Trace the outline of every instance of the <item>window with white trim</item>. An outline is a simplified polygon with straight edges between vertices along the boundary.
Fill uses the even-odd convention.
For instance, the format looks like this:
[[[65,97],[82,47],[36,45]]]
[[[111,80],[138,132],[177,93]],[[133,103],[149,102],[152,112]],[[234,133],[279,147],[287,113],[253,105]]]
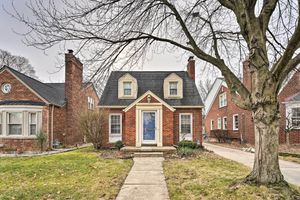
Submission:
[[[132,94],[132,82],[125,81],[127,82],[123,82],[124,96],[131,96]]]
[[[177,96],[178,94],[178,82],[172,81],[173,82],[169,82],[169,90],[170,96]]]
[[[291,109],[292,113],[291,118],[292,127],[295,128],[300,128],[300,107],[296,107]]]
[[[239,128],[239,121],[238,114],[234,114],[233,117],[233,130],[238,130]]]
[[[192,140],[192,114],[187,114],[181,113],[180,116],[180,132],[182,139],[187,139]]]
[[[227,96],[225,92],[219,95],[219,108],[221,108],[227,106]]]
[[[122,114],[118,113],[113,113],[109,115],[109,142],[115,142],[122,139],[121,134],[122,136]]]
[[[37,135],[37,123],[38,119],[37,118],[37,113],[35,112],[31,112],[33,113],[29,113],[28,120],[29,118],[29,135]]]
[[[217,121],[217,128],[220,129],[221,129],[221,124],[222,126],[221,119],[222,118],[218,118]]]
[[[94,108],[94,99],[92,97],[88,97],[88,108],[89,110],[93,110]]]
[[[210,130],[214,130],[214,120],[211,120],[210,123]]]
[[[12,113],[7,113],[8,125],[8,135],[22,135],[22,129],[23,113],[21,112],[10,112]]]
[[[227,130],[227,117],[223,117],[223,130]]]

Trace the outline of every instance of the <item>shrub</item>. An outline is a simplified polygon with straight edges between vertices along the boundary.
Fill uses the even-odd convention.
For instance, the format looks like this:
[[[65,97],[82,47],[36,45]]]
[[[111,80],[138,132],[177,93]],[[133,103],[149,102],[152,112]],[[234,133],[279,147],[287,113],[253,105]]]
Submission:
[[[177,149],[177,152],[180,157],[187,157],[193,155],[195,150],[191,148],[187,147],[181,147]]]
[[[193,149],[197,148],[197,143],[193,141],[187,140],[183,140],[179,142],[178,145],[180,148],[183,147],[187,147],[191,149]]]
[[[119,151],[123,146],[124,148],[124,146],[123,142],[119,140],[120,141],[115,142],[115,145],[114,145]]]
[[[102,109],[96,112],[91,112],[89,111],[80,115],[78,121],[79,127],[83,135],[86,137],[87,141],[92,143],[95,149],[100,149],[101,147],[101,139],[102,133],[106,131],[107,127],[108,119],[108,113],[106,110]]]
[[[38,133],[36,137],[37,141],[37,142],[40,147],[41,152],[43,152],[43,149],[47,141],[47,135],[43,132],[42,131]]]

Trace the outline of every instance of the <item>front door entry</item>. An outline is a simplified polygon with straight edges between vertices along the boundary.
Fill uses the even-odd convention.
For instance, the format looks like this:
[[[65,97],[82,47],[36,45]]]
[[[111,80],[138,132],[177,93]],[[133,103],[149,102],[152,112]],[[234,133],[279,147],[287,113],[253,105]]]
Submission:
[[[156,112],[150,111],[152,112],[150,112],[146,111],[148,112],[143,112],[143,143],[146,144],[156,144],[156,124]]]

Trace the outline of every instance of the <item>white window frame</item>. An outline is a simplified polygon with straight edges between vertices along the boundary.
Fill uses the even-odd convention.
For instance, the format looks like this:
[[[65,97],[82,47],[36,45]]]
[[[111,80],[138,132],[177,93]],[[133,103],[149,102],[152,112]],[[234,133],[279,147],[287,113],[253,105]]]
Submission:
[[[36,112],[28,112],[28,134],[29,136],[33,136],[38,134],[38,113]],[[36,117],[35,121],[36,119],[36,123],[34,124],[31,123],[31,114],[35,114],[36,115],[35,119]],[[36,129],[35,134],[31,134],[31,125],[35,125],[36,127]]]
[[[286,117],[287,117],[286,121],[286,125],[285,125],[287,129],[293,129],[298,130],[300,129],[300,125],[299,127],[289,127],[288,126],[289,123],[290,125],[291,126],[292,120],[292,109],[297,108],[299,108],[300,106],[300,102],[287,102],[286,105]]]
[[[41,106],[30,106],[12,105],[6,106],[8,105],[1,105],[0,108],[0,113],[2,113],[2,135],[0,135],[0,138],[9,139],[27,139],[27,138],[31,139],[35,139],[37,135],[30,135],[29,126],[29,113],[36,113],[37,115],[37,132],[38,132],[42,129],[43,125],[43,121],[42,117],[43,113],[43,107]],[[9,135],[9,127],[8,114],[13,112],[17,112],[22,113],[22,135]]]
[[[3,134],[3,114],[0,110],[0,136],[4,135]]]
[[[93,110],[94,108],[94,99],[92,97],[88,96],[88,108],[89,110]]]
[[[292,129],[300,129],[300,125],[298,126],[292,126]],[[291,110],[291,111],[294,109],[300,109],[300,106],[294,106],[296,107],[292,107]],[[292,123],[293,119],[292,121],[293,115],[292,116],[291,114],[290,119],[292,125]],[[297,120],[300,120],[300,116],[299,119]],[[292,113],[293,113],[294,112],[292,112]]]
[[[239,115],[237,114],[233,114],[233,115],[232,119],[233,117],[232,124],[233,130],[239,130]],[[238,127],[235,126],[236,123],[234,122],[236,122],[235,117],[236,115],[238,118],[237,122],[238,120]]]
[[[214,120],[212,118],[210,121],[210,130],[214,130]]]
[[[218,118],[217,119],[217,129],[220,129],[218,130],[222,129],[222,121],[220,117]]]
[[[133,85],[132,81],[123,81],[123,96],[124,96],[128,97],[129,95],[129,97],[133,95]],[[125,83],[130,83],[130,94],[125,94]]]
[[[191,129],[191,133],[184,136],[184,139],[187,140],[193,140],[193,114],[191,113],[180,113],[179,116],[179,129],[180,141],[183,140],[183,137],[181,129],[181,116],[184,115],[189,115],[190,117],[191,123],[190,121]]]
[[[122,119],[122,114],[120,113],[110,113],[109,116],[109,143],[113,143],[119,141],[119,140],[122,141],[122,126],[123,128]],[[120,133],[118,134],[112,134],[111,131],[111,116],[120,116]]]
[[[178,81],[170,81],[169,84],[169,96],[178,96],[178,85],[179,85]],[[175,83],[176,87],[176,94],[171,94],[171,84],[174,83]]]
[[[20,111],[11,111],[13,112],[8,112],[6,113],[7,123],[6,122],[7,130],[7,134],[8,136],[12,136],[19,137],[24,135],[24,113]],[[21,114],[21,124],[12,124],[8,121],[10,121],[9,115],[14,113],[18,113]],[[11,125],[21,125],[21,132],[20,136],[19,134],[10,134],[9,127]]]
[[[227,95],[225,91],[224,93],[220,94],[219,97],[219,108],[226,107],[227,105]]]
[[[228,123],[227,116],[224,116],[223,119],[223,130],[227,130],[228,128]],[[226,128],[225,125],[225,123],[226,124]],[[224,122],[226,121],[226,123]],[[226,119],[226,120],[225,120],[225,119]]]

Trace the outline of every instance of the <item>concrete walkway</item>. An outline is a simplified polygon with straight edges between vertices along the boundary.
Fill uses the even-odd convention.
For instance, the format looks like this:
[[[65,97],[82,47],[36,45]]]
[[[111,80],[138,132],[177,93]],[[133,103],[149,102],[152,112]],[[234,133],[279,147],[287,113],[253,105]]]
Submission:
[[[243,164],[252,168],[253,167],[254,159],[254,155],[253,153],[245,152],[240,150],[223,147],[206,143],[203,144],[206,149],[210,150],[219,155],[225,158],[233,160]],[[286,181],[293,184],[300,186],[300,164],[295,163],[281,160],[279,161],[281,170],[284,176]]]
[[[117,200],[168,200],[169,198],[167,187],[165,180],[165,175],[164,177],[162,163],[164,159],[163,157],[135,157],[134,160],[134,164],[125,181],[116,199]]]

